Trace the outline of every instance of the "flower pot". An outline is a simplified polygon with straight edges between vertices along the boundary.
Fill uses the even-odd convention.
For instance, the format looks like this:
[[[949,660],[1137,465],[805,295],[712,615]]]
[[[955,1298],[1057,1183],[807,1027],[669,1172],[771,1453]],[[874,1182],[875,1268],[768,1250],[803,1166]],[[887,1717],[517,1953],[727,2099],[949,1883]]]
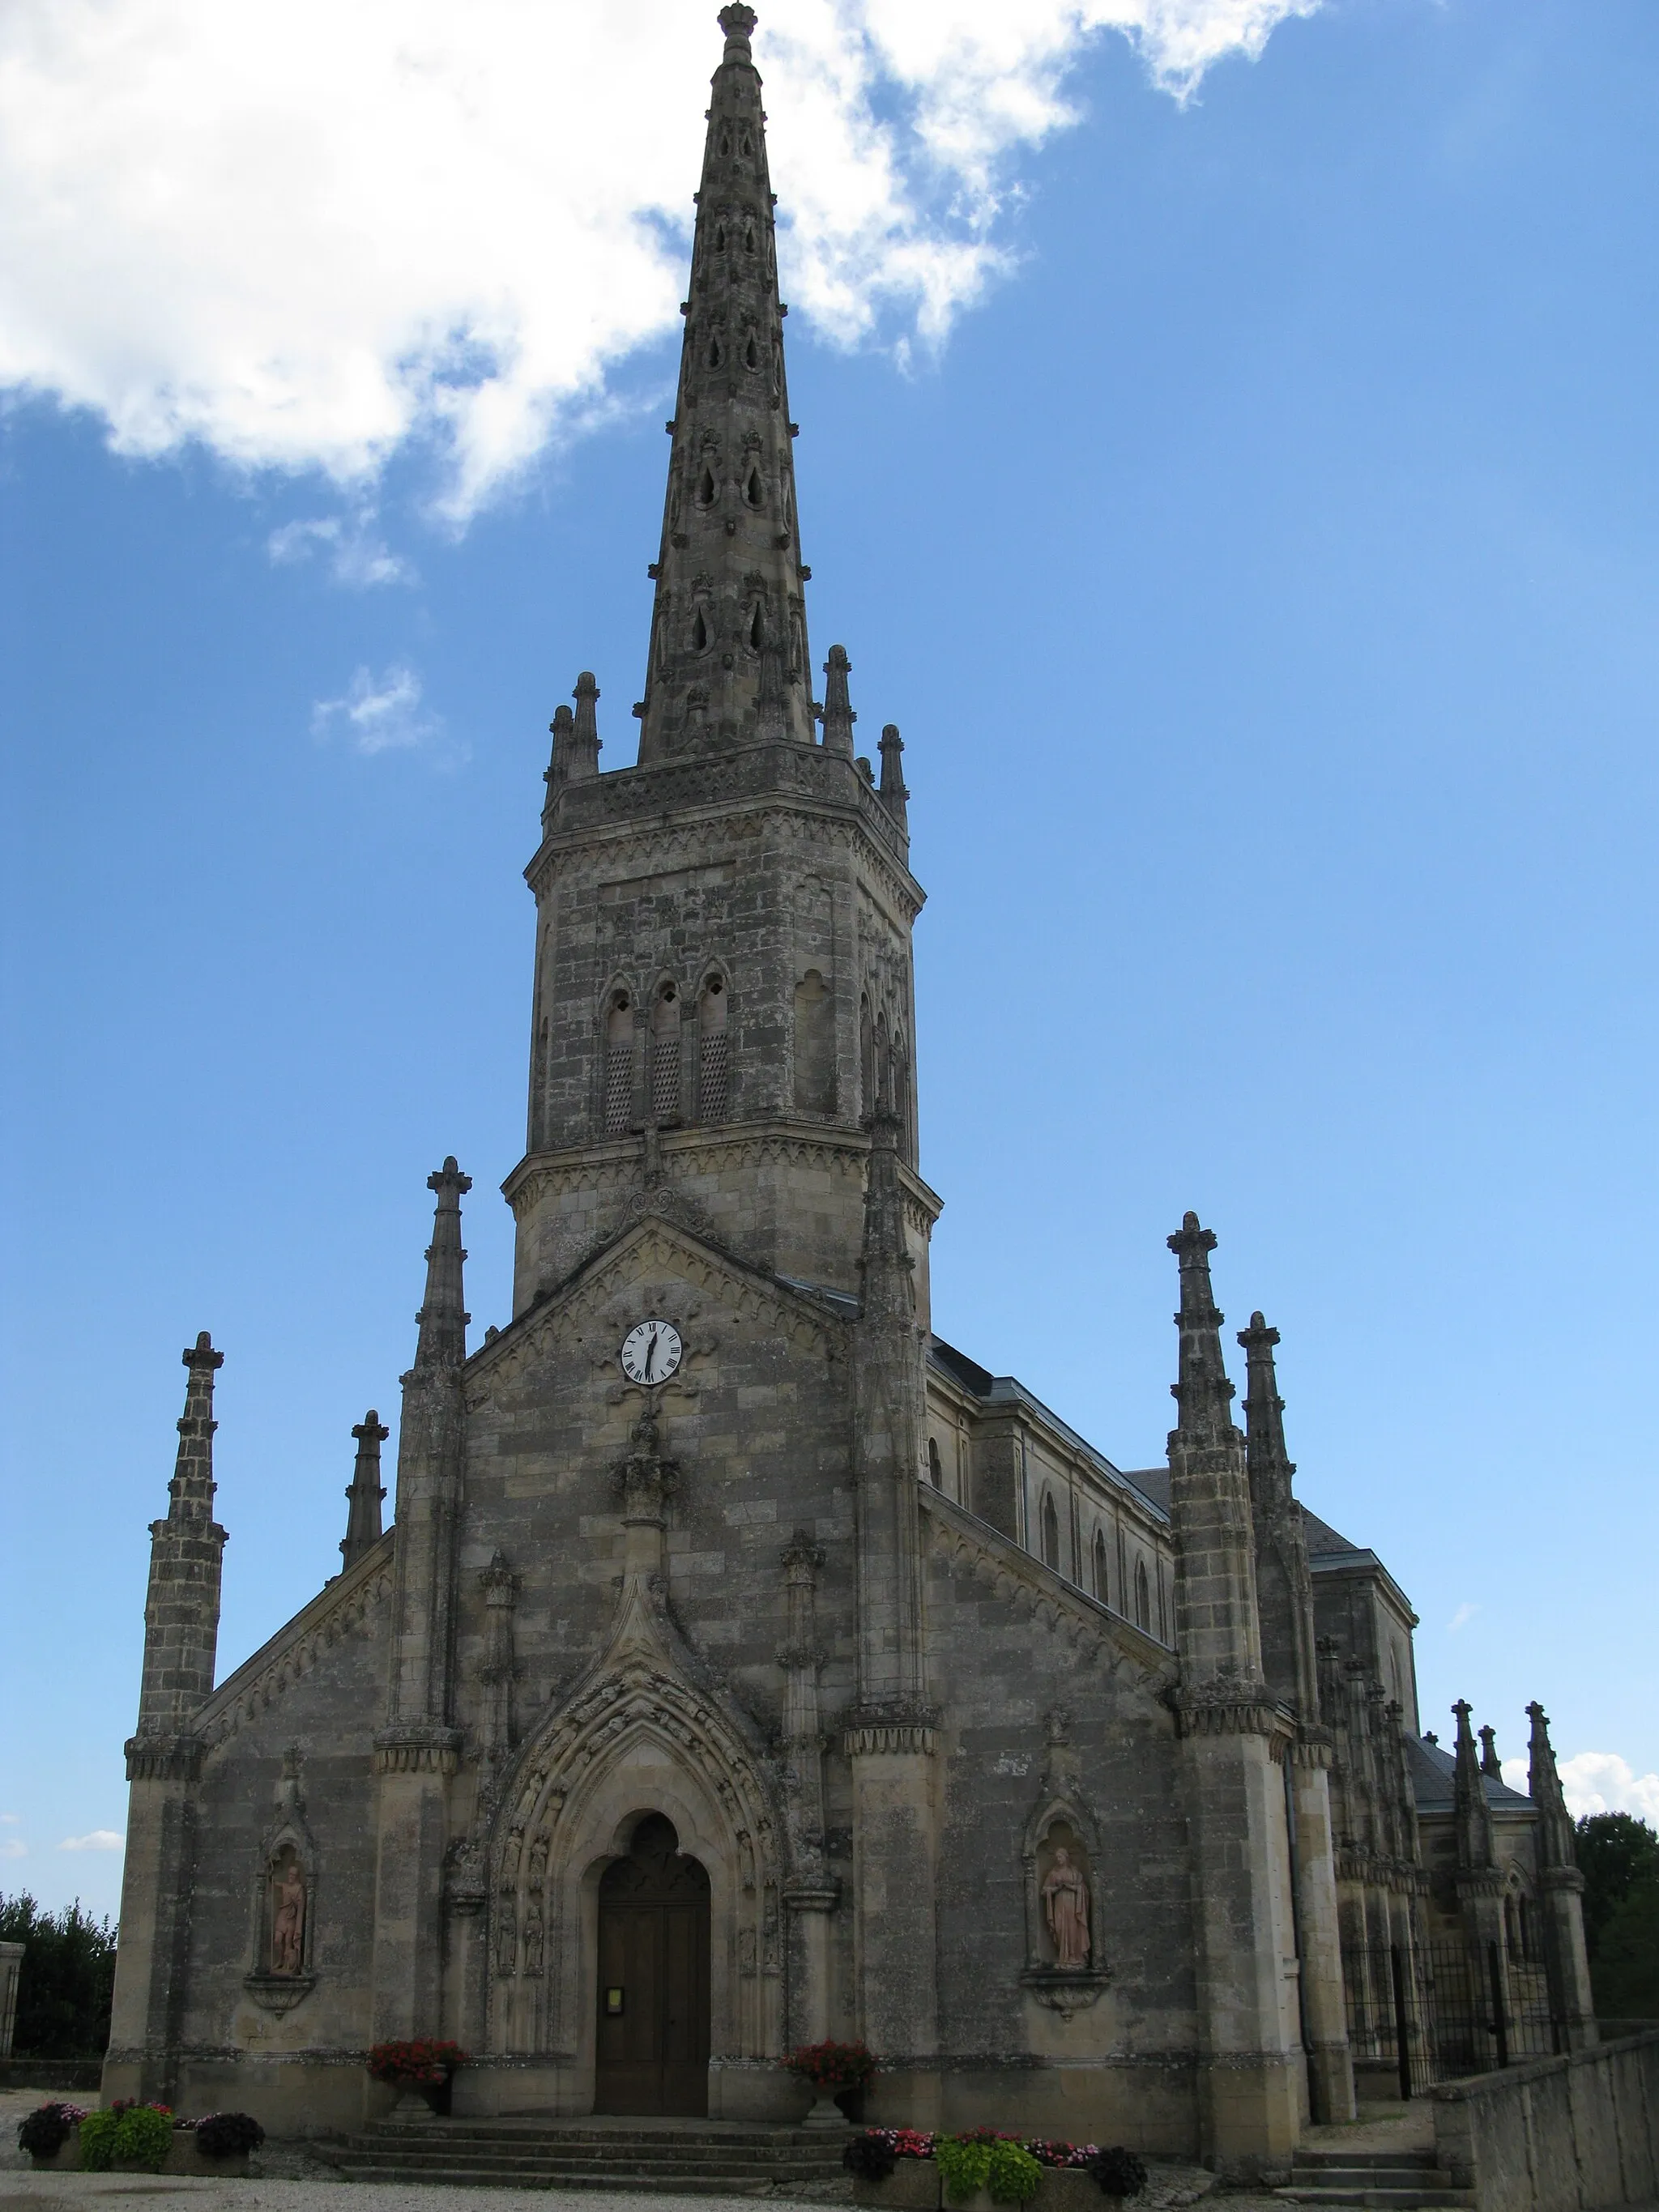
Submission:
[[[815,2102],[801,2124],[807,2129],[817,2130],[846,2130],[850,2124],[835,2100],[836,2094],[831,2088],[814,2087]]]
[[[391,2084],[398,2092],[398,2101],[387,2117],[387,2124],[398,2125],[426,2125],[435,2117],[447,2117],[451,2110],[453,2074],[447,2072],[439,2081],[401,2081]]]
[[[1109,2203],[1085,2167],[1055,2168],[1045,2167],[1040,2189],[1027,2212],[1105,2212]]]
[[[176,2130],[161,2171],[165,2173],[204,2178],[246,2177],[249,2172],[249,2155],[245,2152],[220,2159],[210,2158],[200,2148],[191,2130]]]
[[[891,2173],[879,2180],[854,2176],[853,2193],[854,2204],[893,2207],[896,2212],[939,2212],[940,2190],[938,2169],[933,2160],[906,2158],[898,2160]]]

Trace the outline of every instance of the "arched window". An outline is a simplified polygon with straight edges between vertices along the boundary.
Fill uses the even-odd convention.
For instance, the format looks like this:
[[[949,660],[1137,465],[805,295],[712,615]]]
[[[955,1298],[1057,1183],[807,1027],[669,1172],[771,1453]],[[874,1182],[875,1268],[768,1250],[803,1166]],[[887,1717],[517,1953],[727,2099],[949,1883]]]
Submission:
[[[1109,1601],[1107,1547],[1103,1531],[1097,1528],[1095,1534],[1092,1548],[1093,1594],[1103,1604]]]
[[[935,1489],[943,1490],[941,1456],[936,1439],[930,1436],[927,1440],[927,1459],[929,1480]]]
[[[697,1109],[699,1119],[708,1123],[725,1120],[728,1109],[728,1067],[727,994],[719,975],[707,978],[699,999],[699,1044],[697,1084]]]
[[[1045,1492],[1041,1510],[1042,1555],[1044,1564],[1055,1571],[1060,1571],[1060,1535],[1058,1516],[1052,1494]]]
[[[678,990],[671,981],[661,986],[652,1010],[650,1083],[653,1120],[660,1125],[679,1119],[681,1079],[681,1012]]]
[[[759,510],[764,506],[764,494],[761,478],[757,468],[751,466],[744,488],[744,496],[746,503],[751,509]]]
[[[692,624],[690,641],[693,651],[701,653],[707,650],[709,641],[708,627],[704,613],[699,607],[695,613]]]
[[[1134,1619],[1136,1626],[1150,1633],[1152,1615],[1150,1586],[1146,1565],[1144,1559],[1137,1561],[1133,1580],[1134,1599]]]
[[[604,1115],[605,1133],[614,1135],[626,1133],[632,1119],[635,1015],[630,997],[625,990],[615,993],[606,1016]]]
[[[796,1108],[811,1113],[834,1114],[836,1103],[836,1081],[833,997],[818,970],[809,969],[796,988],[794,994],[794,1093]]]
[[[698,504],[707,508],[714,504],[716,497],[716,487],[711,467],[705,465],[700,477],[696,495]]]

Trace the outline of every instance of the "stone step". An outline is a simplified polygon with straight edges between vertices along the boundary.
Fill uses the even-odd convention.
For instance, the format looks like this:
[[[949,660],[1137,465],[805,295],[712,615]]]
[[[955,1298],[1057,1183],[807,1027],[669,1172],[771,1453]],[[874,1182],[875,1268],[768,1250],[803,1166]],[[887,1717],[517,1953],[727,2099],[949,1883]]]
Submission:
[[[1295,2170],[1338,2167],[1370,2170],[1382,2168],[1436,2172],[1437,2154],[1431,2149],[1393,2149],[1382,2151],[1361,2151],[1351,2148],[1298,2148],[1292,2158]]]
[[[1297,2156],[1292,2166],[1290,2185],[1312,2187],[1372,2187],[1402,2188],[1440,2185],[1442,2178],[1432,2162],[1379,2161],[1376,2163],[1355,2159],[1315,2166],[1308,2166]]]
[[[1364,2185],[1350,2187],[1293,2184],[1273,2191],[1275,2197],[1285,2203],[1329,2207],[1370,2208],[1371,2212],[1425,2212],[1425,2208],[1466,2208],[1473,2212],[1477,2201],[1474,2191],[1418,2184],[1402,2187]]]
[[[452,2185],[523,2189],[532,2186],[615,2191],[622,2183],[633,2191],[708,2196],[737,2195],[770,2196],[775,2183],[771,2177],[757,2177],[753,2169],[737,2169],[719,2178],[681,2175],[638,2175],[582,2172],[566,2173],[547,2168],[532,2178],[518,2168],[498,2172],[483,2165],[444,2174]],[[353,2161],[341,2160],[337,2166],[348,2182],[392,2184],[401,2185],[428,2184],[435,2179],[431,2167],[420,2164],[376,2166],[356,2171]]]
[[[619,2154],[515,2152],[494,2148],[475,2151],[451,2148],[417,2149],[411,2147],[377,2146],[371,2148],[346,2148],[340,2158],[361,2165],[420,2164],[434,2171],[454,2171],[482,2165],[533,2172],[554,2168],[613,2172],[696,2172],[704,2171],[744,2172],[762,2177],[786,2174],[793,2178],[814,2178],[842,2172],[841,2163],[783,2156],[765,2161],[728,2160],[715,2155],[660,2157],[635,2153]]]

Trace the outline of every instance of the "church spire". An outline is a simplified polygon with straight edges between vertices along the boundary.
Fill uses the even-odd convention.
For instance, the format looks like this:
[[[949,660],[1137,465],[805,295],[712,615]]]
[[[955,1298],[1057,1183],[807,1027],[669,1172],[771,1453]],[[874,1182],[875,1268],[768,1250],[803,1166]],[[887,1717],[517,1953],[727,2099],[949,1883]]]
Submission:
[[[459,1365],[465,1360],[465,1329],[471,1317],[464,1309],[463,1266],[467,1255],[461,1244],[460,1198],[471,1188],[471,1178],[459,1171],[454,1156],[448,1156],[441,1169],[428,1178],[428,1186],[437,1196],[433,1240],[425,1255],[428,1267],[425,1298],[417,1316],[418,1332],[415,1364],[416,1370]]]
[[[774,223],[759,79],[750,51],[755,12],[738,0],[720,12],[726,52],[714,75],[694,244],[660,553],[644,698],[640,706],[641,767],[681,753],[774,740],[815,742],[784,364]]]
[[[346,1492],[349,1502],[348,1531],[340,1546],[343,1570],[349,1568],[380,1540],[382,1532],[381,1506],[386,1492],[381,1484],[380,1447],[391,1432],[380,1420],[377,1410],[371,1408],[351,1432],[358,1445],[353,1480]]]

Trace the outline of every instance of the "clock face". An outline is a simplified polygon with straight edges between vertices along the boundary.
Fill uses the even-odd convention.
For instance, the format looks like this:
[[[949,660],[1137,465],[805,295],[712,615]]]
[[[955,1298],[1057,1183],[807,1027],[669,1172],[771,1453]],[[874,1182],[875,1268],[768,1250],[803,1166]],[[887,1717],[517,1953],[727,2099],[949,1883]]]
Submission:
[[[652,1318],[636,1324],[624,1338],[619,1355],[622,1370],[629,1381],[645,1387],[666,1382],[677,1370],[683,1357],[682,1339],[674,1326],[665,1319]]]

